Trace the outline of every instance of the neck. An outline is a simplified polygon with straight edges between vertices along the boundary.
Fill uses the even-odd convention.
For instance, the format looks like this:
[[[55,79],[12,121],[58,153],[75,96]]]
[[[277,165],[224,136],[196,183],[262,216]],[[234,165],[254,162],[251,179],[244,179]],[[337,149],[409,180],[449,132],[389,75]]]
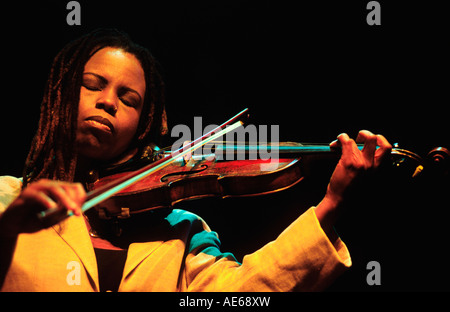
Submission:
[[[77,163],[75,173],[74,182],[79,182],[83,184],[89,181],[89,172],[93,170],[95,167],[95,161],[91,159],[81,155],[79,155],[77,159]]]
[[[96,177],[92,177],[93,171],[95,171],[102,167],[112,166],[116,166],[126,162],[135,156],[138,150],[139,149],[136,148],[126,151],[113,159],[103,160],[92,159],[82,155],[78,155],[76,168],[74,182],[87,183],[93,183],[92,179],[96,180]]]

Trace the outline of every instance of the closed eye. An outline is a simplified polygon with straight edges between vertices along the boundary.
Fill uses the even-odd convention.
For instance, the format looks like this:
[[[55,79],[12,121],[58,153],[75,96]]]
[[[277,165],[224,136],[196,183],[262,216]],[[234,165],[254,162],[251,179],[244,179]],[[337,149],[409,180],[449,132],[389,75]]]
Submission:
[[[107,84],[108,83],[106,79],[98,75],[89,73],[83,75],[82,86],[92,91],[101,91]]]
[[[141,98],[139,94],[135,91],[131,89],[127,88],[124,87],[119,90],[119,97],[124,104],[128,106],[137,107],[141,101]]]
[[[83,82],[82,86],[91,91],[101,91],[101,89],[97,87],[89,85],[90,84],[84,84]]]

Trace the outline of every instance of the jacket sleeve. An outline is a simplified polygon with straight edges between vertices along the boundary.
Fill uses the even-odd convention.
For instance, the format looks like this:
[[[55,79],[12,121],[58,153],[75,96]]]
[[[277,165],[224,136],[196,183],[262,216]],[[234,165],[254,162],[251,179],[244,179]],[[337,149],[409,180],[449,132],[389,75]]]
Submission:
[[[0,176],[0,214],[4,212],[11,202],[20,194],[22,186],[22,180],[11,176]]]
[[[219,249],[220,243],[216,234],[207,230],[194,235],[191,240],[189,253],[186,258],[185,270],[187,290],[192,291],[319,291],[324,289],[328,286],[351,265],[351,258],[345,245],[339,238],[333,245],[323,231],[312,207],[304,213],[279,235],[277,239],[269,243],[257,251],[244,257],[242,264],[238,263],[232,255],[227,253],[221,253]]]

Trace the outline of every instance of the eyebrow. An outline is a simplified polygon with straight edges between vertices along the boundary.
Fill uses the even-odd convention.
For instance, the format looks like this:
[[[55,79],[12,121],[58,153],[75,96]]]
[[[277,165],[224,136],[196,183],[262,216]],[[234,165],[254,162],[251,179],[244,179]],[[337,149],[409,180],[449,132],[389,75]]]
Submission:
[[[83,75],[87,74],[92,75],[96,77],[101,80],[102,83],[107,84],[108,82],[108,80],[104,77],[98,74],[91,72],[84,72]],[[140,94],[135,90],[131,88],[126,86],[122,86],[121,89],[126,90],[124,91],[135,93],[139,98],[140,102],[142,102],[142,98]]]

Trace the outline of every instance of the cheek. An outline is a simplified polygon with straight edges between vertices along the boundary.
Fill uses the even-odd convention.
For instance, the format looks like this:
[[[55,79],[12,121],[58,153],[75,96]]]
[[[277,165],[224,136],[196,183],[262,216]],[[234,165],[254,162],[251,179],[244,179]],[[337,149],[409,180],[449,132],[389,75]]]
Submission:
[[[83,90],[83,88],[81,88],[79,101],[78,108],[78,123],[85,118],[89,116],[85,116],[88,109],[94,105],[90,104],[92,105],[89,104],[91,100],[90,99],[88,95]]]
[[[136,133],[139,122],[140,116],[140,112],[133,109],[127,111],[117,112],[123,116],[117,116],[117,120],[119,121],[117,135],[118,135],[117,139],[124,142],[120,142],[124,144],[129,144],[134,137]]]

